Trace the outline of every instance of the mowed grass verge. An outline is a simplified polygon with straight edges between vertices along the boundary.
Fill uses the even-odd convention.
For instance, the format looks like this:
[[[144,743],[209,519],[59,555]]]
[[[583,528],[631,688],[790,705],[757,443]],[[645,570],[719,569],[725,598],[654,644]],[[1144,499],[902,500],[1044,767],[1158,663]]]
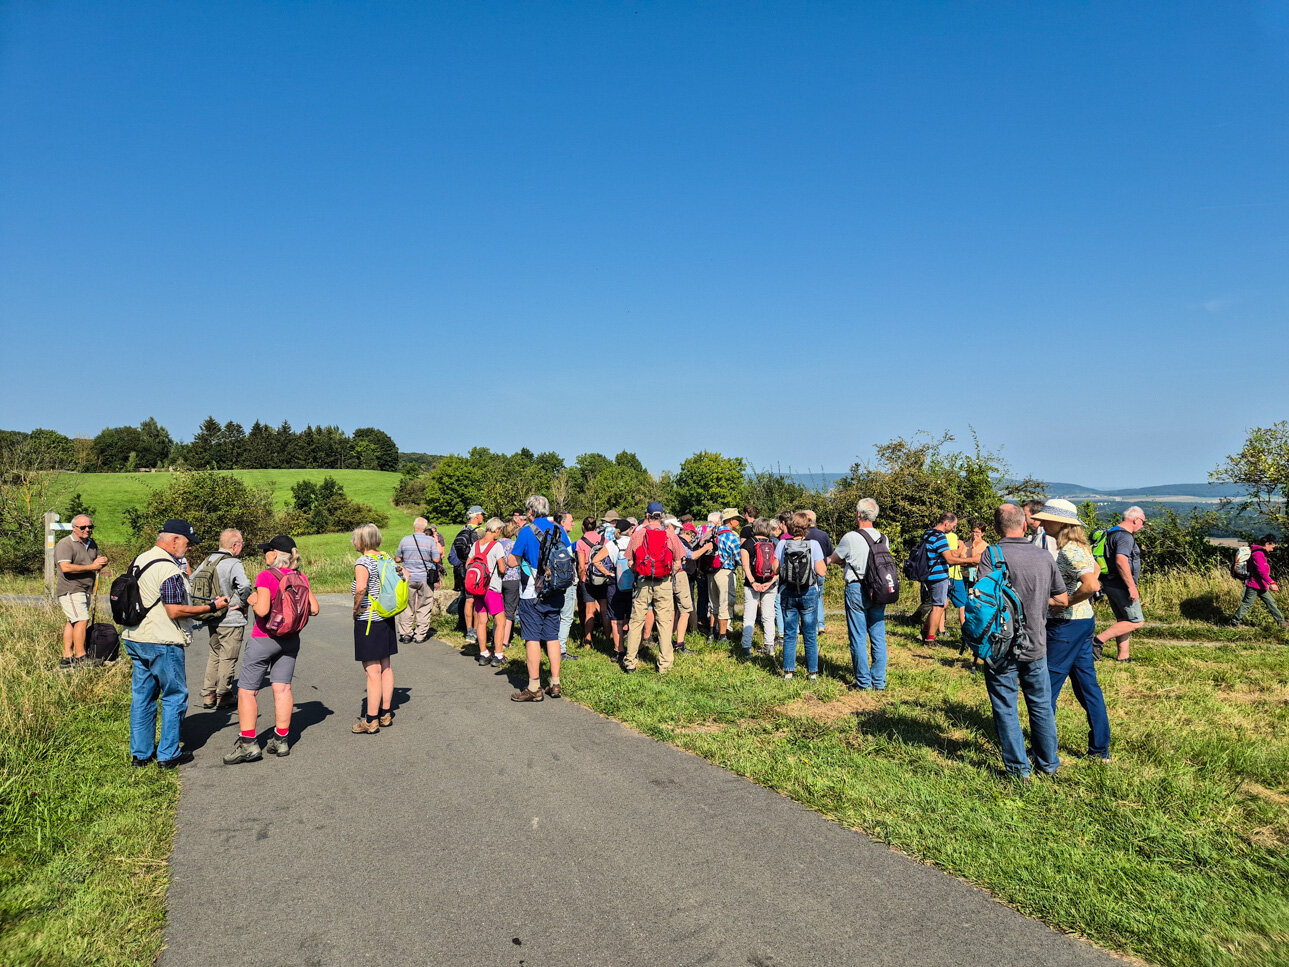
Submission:
[[[891,622],[889,687],[885,693],[848,693],[849,656],[840,615],[822,638],[820,680],[784,682],[770,658],[738,663],[729,647],[700,643],[663,679],[648,669],[627,677],[608,659],[603,641],[583,660],[567,664],[562,677],[568,698],[758,782],[991,892],[1021,911],[1101,945],[1163,965],[1289,965],[1289,649],[1274,639],[1205,647],[1139,641],[1132,665],[1098,664],[1114,731],[1112,764],[1086,760],[1086,719],[1067,686],[1057,706],[1063,766],[1057,776],[1021,786],[1002,778],[985,684],[958,656],[956,643],[929,647],[916,642],[912,627]],[[508,652],[517,672],[523,646]]]
[[[179,787],[176,774],[155,768],[131,769],[128,756],[129,660],[124,657],[112,668],[61,672],[56,668],[63,617],[55,609],[0,604],[0,963],[7,965],[152,965],[161,949],[165,893]]]

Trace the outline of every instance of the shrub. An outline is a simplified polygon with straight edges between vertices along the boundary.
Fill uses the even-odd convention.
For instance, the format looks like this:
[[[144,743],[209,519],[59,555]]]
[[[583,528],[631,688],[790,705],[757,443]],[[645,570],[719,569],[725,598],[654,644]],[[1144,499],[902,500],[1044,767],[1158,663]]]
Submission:
[[[266,489],[252,488],[235,475],[210,471],[176,473],[167,487],[153,492],[142,507],[126,507],[123,517],[135,538],[135,546],[142,548],[151,542],[167,519],[182,518],[192,524],[204,547],[213,547],[222,529],[235,528],[241,531],[248,547],[266,541],[280,531],[280,522],[273,512],[271,493]]]

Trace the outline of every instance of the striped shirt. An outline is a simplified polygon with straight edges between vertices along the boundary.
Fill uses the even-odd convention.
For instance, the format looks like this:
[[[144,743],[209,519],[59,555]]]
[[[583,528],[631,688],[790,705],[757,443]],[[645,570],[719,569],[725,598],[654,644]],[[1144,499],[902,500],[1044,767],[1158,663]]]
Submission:
[[[949,570],[943,556],[945,551],[949,550],[950,546],[945,533],[936,529],[931,528],[924,537],[927,547],[929,570],[927,579],[928,583],[949,579]]]
[[[367,585],[367,596],[364,608],[360,611],[355,620],[361,622],[385,620],[380,616],[375,614],[371,607],[372,600],[379,597],[380,591],[380,562],[365,553],[358,558],[356,564],[366,567],[369,573]],[[357,592],[357,582],[356,578],[351,584],[351,595]],[[389,566],[393,566],[391,561]]]

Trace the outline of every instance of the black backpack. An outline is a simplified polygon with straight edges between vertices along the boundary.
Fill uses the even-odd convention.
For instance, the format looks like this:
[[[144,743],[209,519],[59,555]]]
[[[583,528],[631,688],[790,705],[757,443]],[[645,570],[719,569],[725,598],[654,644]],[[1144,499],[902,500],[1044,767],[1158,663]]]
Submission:
[[[899,573],[889,549],[889,541],[885,535],[875,541],[868,533],[868,529],[860,529],[858,532],[868,545],[869,555],[866,570],[861,579],[861,585],[868,603],[884,605],[898,601],[900,593]]]
[[[816,574],[811,558],[811,549],[808,541],[793,539],[785,543],[780,570],[780,578],[786,588],[793,593],[804,593],[814,585]]]
[[[139,579],[146,570],[163,560],[159,558],[149,562],[141,568],[136,564],[132,564],[125,573],[117,577],[111,585],[109,594],[113,621],[124,627],[137,627],[160,601],[160,597],[150,606],[143,606],[139,584]]]
[[[931,572],[929,545],[934,528],[926,532],[916,547],[912,550],[903,567],[904,576],[913,581],[925,581]]]

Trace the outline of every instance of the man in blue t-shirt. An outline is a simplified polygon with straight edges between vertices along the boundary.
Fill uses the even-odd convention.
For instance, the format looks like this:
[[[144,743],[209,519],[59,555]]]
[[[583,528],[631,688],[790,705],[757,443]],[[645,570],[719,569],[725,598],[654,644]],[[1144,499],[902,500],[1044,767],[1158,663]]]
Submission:
[[[565,591],[539,597],[536,592],[537,569],[540,563],[542,541],[551,529],[557,530],[556,539],[566,546],[571,546],[567,533],[551,519],[548,498],[534,494],[525,502],[529,522],[520,531],[506,560],[507,568],[520,567],[521,587],[518,616],[525,642],[529,681],[527,687],[512,694],[512,701],[525,702],[543,701],[544,695],[540,680],[542,645],[546,647],[551,669],[550,684],[545,693],[554,698],[561,697],[559,635],[560,617],[565,598]]]

